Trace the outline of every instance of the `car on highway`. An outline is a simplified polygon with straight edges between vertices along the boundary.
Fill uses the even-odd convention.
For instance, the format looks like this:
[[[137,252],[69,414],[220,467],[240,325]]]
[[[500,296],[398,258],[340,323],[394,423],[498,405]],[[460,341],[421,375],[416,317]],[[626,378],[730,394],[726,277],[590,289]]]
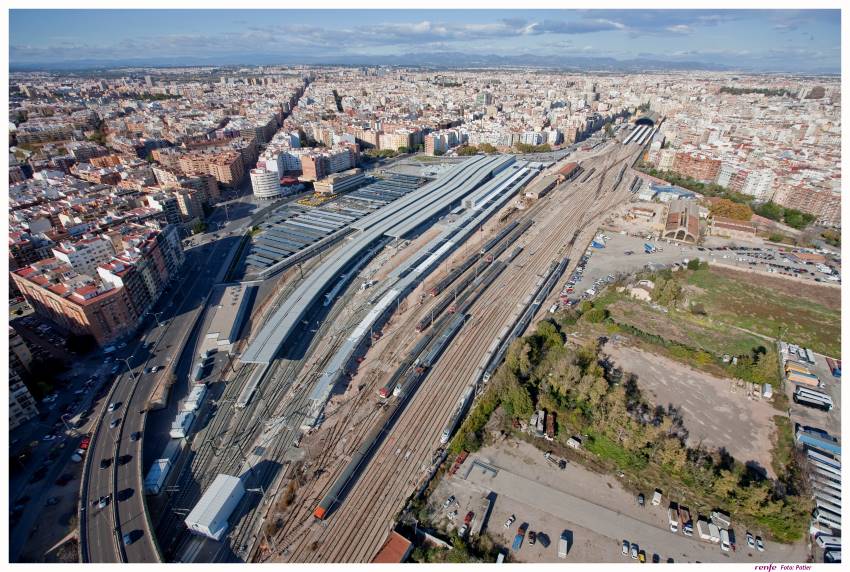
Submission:
[[[57,438],[56,435],[49,434],[42,437],[42,441],[47,442],[54,440]]]
[[[134,543],[136,539],[134,534],[132,533],[125,533],[122,537],[123,545],[128,546]]]
[[[120,418],[116,418],[111,421],[109,427],[113,429],[117,427],[118,427],[119,424],[121,419]]]
[[[100,497],[97,504],[98,508],[102,509],[106,507],[110,499],[109,495],[105,495]]]
[[[118,409],[120,407],[120,403],[116,402],[113,402],[109,404],[107,411],[111,413]]]
[[[101,460],[100,465],[99,465],[101,469],[105,469],[109,467],[111,465],[112,459],[110,458],[105,458]]]
[[[139,440],[141,436],[141,432],[138,431],[136,432],[131,433],[130,438],[130,442],[134,442]]]
[[[504,528],[509,528],[516,520],[516,519],[515,515],[511,515],[506,521],[504,524]]]

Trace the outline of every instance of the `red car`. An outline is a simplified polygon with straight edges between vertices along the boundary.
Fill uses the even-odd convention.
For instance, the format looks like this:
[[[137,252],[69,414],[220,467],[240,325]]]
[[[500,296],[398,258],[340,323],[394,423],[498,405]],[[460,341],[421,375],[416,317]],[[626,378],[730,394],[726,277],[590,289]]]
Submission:
[[[79,448],[85,450],[89,447],[90,441],[90,437],[86,437],[81,440]]]
[[[471,522],[474,516],[474,512],[473,511],[469,511],[466,515],[464,519],[464,524],[465,524],[469,525]]]

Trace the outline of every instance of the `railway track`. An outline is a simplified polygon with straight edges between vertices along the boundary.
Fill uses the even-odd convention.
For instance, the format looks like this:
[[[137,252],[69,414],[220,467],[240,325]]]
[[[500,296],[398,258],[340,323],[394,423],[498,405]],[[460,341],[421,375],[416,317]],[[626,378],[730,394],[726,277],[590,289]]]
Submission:
[[[609,159],[602,168],[595,189],[588,189],[589,185],[579,185],[566,191],[567,198],[576,198],[576,202],[564,213],[557,213],[561,224],[554,236],[550,233],[542,237],[540,228],[534,234],[534,239],[544,239],[531,255],[521,256],[525,268],[513,273],[515,279],[504,278],[508,285],[484,295],[471,309],[472,321],[466,326],[460,339],[447,349],[445,357],[436,365],[430,378],[440,377],[440,388],[426,380],[385,444],[380,447],[343,506],[330,521],[321,525],[306,524],[299,535],[304,540],[283,555],[288,561],[367,561],[383,540],[392,520],[387,521],[387,528],[362,522],[366,515],[387,518],[413,488],[429,469],[428,463],[417,465],[399,461],[403,449],[407,449],[402,460],[433,458],[429,453],[438,441],[438,432],[451,413],[446,405],[453,402],[469,380],[476,363],[474,356],[480,349],[476,340],[485,339],[488,324],[493,336],[504,318],[504,308],[498,301],[520,299],[530,286],[517,273],[532,277],[543,270],[555,255],[565,255],[568,250],[573,261],[581,258],[564,246],[584,228],[606,209],[610,200],[592,210],[597,189],[601,189],[612,168],[630,157],[626,156],[617,160]],[[309,523],[310,506],[304,501],[289,521]],[[433,435],[420,429],[433,424]],[[554,228],[547,224],[540,224],[536,227]],[[561,245],[556,253],[551,245]],[[589,208],[594,214],[588,219],[587,215]],[[526,246],[534,241],[527,237]],[[534,206],[543,209],[543,202]],[[452,395],[451,399],[437,399]]]

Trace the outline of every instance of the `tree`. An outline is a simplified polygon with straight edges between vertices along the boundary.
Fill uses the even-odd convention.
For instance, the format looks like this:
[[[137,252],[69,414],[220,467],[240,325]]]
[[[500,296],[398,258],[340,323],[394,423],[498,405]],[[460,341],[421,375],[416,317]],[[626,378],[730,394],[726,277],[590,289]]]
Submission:
[[[204,221],[198,220],[193,225],[192,229],[194,234],[199,234],[205,232],[205,231],[207,227],[206,223]]]
[[[745,204],[740,204],[728,199],[721,198],[711,204],[710,210],[713,215],[737,220],[748,221],[752,218],[752,210]]]
[[[753,208],[754,213],[760,216],[776,221],[782,221],[784,214],[784,208],[771,201],[766,202]]]
[[[478,147],[481,152],[488,154],[496,153],[497,151],[496,147],[488,143],[481,143]]]
[[[604,321],[608,316],[608,311],[603,308],[594,308],[589,311],[583,314],[583,318],[588,322],[593,323],[600,323]]]
[[[688,269],[694,271],[699,270],[700,266],[700,262],[698,258],[690,259],[687,265]]]
[[[457,153],[460,156],[469,156],[474,155],[478,153],[478,148],[474,146],[465,145],[458,148]]]

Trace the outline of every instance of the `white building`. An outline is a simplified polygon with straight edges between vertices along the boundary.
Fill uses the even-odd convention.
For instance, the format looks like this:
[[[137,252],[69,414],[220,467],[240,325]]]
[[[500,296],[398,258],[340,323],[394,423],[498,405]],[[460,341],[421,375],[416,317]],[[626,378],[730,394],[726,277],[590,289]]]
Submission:
[[[281,187],[278,172],[259,168],[250,170],[250,177],[254,196],[263,199],[272,199],[282,195],[283,191]]]
[[[753,197],[758,200],[767,201],[773,197],[773,190],[774,174],[772,170],[768,169],[763,169],[754,171],[749,174],[742,189],[742,193]]]
[[[68,264],[79,274],[94,275],[98,266],[112,259],[115,254],[112,241],[100,237],[83,239],[74,243],[63,242],[57,247],[52,250],[54,257]]]

